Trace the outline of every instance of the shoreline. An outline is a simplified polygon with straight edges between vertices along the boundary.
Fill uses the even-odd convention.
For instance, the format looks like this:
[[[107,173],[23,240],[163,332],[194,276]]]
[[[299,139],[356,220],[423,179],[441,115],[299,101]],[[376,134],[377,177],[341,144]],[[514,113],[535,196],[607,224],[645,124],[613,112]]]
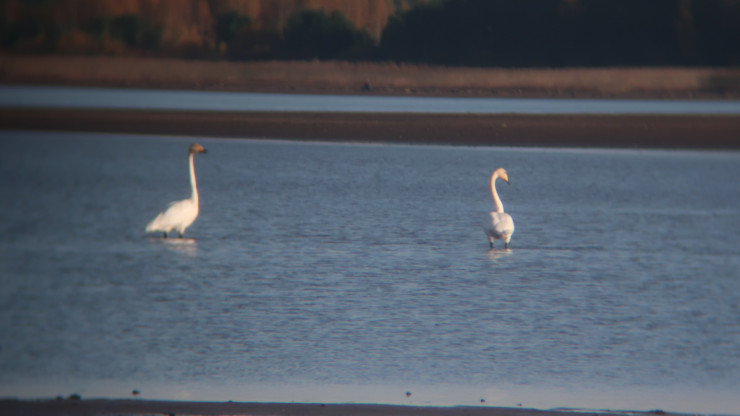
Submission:
[[[22,109],[0,108],[0,128],[10,130],[67,131],[164,135],[178,135],[196,137],[302,140],[341,142],[356,142],[490,146],[632,148],[740,150],[740,115],[595,115],[451,114],[373,113],[275,112],[238,112],[50,109]]]
[[[500,68],[450,67],[388,62],[302,61],[216,61],[124,56],[46,55],[6,54],[0,54],[0,83],[95,87],[198,90],[306,94],[389,95],[401,96],[442,97],[653,99],[687,99],[740,100],[740,68],[679,67],[538,68]]]
[[[209,415],[297,416],[301,415],[330,416],[350,415],[357,416],[564,416],[587,415],[591,416],[612,415],[672,416],[681,414],[659,410],[645,411],[605,410],[587,409],[559,409],[541,410],[535,409],[486,406],[455,406],[449,407],[402,405],[338,403],[272,403],[250,402],[209,402],[120,399],[100,399],[72,400],[68,399],[34,400],[0,399],[0,413],[7,416],[22,415],[26,416],[49,415],[103,415],[107,414],[128,415],[162,414],[167,415],[186,414]]]
[[[604,99],[740,99],[740,68],[575,68],[527,69],[441,67],[383,62],[288,61],[232,62],[122,56],[29,55],[3,54],[0,63],[0,82],[8,85],[27,84],[64,86],[197,90],[306,94],[386,95],[394,96]],[[0,108],[0,128],[7,129],[172,135],[206,137],[354,142],[505,146],[700,149],[740,149],[740,115],[615,115],[459,114],[279,112],[239,112]]]

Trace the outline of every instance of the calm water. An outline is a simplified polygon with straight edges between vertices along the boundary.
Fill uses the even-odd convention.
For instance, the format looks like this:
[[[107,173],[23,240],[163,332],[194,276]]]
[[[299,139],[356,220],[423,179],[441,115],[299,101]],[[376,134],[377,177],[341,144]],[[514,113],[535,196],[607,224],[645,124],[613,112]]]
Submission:
[[[144,398],[412,403],[420,404],[504,405],[547,408],[560,406],[740,413],[740,216],[740,153],[523,149],[337,144],[200,139],[210,153],[195,158],[201,194],[201,215],[182,240],[144,235],[144,225],[172,200],[187,197],[186,138],[1,131],[0,174],[0,378],[0,396],[41,397],[79,393],[84,397],[126,397],[136,387]],[[502,201],[517,223],[511,250],[490,251],[480,223],[492,206],[488,185],[489,174],[499,166],[507,168],[513,185],[499,184]]]
[[[445,113],[499,114],[504,113],[543,114],[740,114],[740,101],[666,100],[548,99],[445,98],[345,95],[278,94],[166,90],[31,86],[16,86],[0,85],[0,107],[109,108],[118,109],[194,110],[217,111],[271,111],[370,112]]]

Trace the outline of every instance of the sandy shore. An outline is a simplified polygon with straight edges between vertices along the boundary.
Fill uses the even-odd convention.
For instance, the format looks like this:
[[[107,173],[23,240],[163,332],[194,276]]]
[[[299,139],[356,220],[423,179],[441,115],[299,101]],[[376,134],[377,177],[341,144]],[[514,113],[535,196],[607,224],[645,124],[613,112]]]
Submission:
[[[0,109],[0,128],[11,129],[175,135],[198,137],[259,138],[355,142],[427,143],[465,145],[549,146],[660,148],[740,149],[740,116],[662,116],[640,115],[509,115],[346,113],[235,112],[110,110]]]
[[[142,415],[146,414],[173,415],[268,415],[295,416],[302,415],[325,416],[339,416],[343,415],[362,416],[524,416],[556,416],[583,415],[592,416],[612,414],[654,416],[652,415],[668,416],[673,414],[658,410],[647,412],[625,412],[558,410],[540,410],[520,408],[486,407],[430,407],[364,404],[321,404],[210,402],[155,401],[141,400],[40,400],[36,401],[0,400],[0,414],[7,416],[74,415]]]

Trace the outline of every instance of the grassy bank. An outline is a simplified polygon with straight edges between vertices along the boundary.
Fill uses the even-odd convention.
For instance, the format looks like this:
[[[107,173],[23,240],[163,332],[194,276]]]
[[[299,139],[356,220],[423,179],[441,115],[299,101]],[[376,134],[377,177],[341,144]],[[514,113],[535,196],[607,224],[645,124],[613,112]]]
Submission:
[[[589,98],[627,98],[740,99],[740,69],[686,68],[626,68],[508,69],[436,67],[387,63],[313,62],[260,62],[198,61],[152,58],[34,55],[5,55],[0,58],[0,84],[31,84],[222,90],[229,91],[407,95],[434,96],[536,97]]]

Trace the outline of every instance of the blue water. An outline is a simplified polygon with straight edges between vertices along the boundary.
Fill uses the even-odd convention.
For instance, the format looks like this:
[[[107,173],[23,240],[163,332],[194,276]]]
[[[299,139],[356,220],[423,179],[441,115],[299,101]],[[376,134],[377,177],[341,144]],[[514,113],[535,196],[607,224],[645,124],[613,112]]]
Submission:
[[[663,100],[550,99],[441,98],[345,95],[277,94],[198,91],[156,90],[129,89],[0,85],[0,107],[36,107],[120,109],[183,110],[226,111],[367,112],[452,113],[494,114],[509,113],[536,114],[740,114],[740,101]]]
[[[481,405],[550,408],[558,406],[740,414],[740,216],[740,153],[523,149],[341,144],[199,139],[210,153],[195,157],[201,200],[201,214],[182,240],[144,234],[144,225],[171,201],[189,196],[185,151],[192,138],[3,131],[0,158],[0,352],[0,397],[49,397],[78,393],[85,397],[127,397],[135,387],[144,398]],[[504,206],[517,223],[511,250],[490,250],[480,224],[492,206],[488,177],[497,166],[507,168],[512,184],[498,184]]]

